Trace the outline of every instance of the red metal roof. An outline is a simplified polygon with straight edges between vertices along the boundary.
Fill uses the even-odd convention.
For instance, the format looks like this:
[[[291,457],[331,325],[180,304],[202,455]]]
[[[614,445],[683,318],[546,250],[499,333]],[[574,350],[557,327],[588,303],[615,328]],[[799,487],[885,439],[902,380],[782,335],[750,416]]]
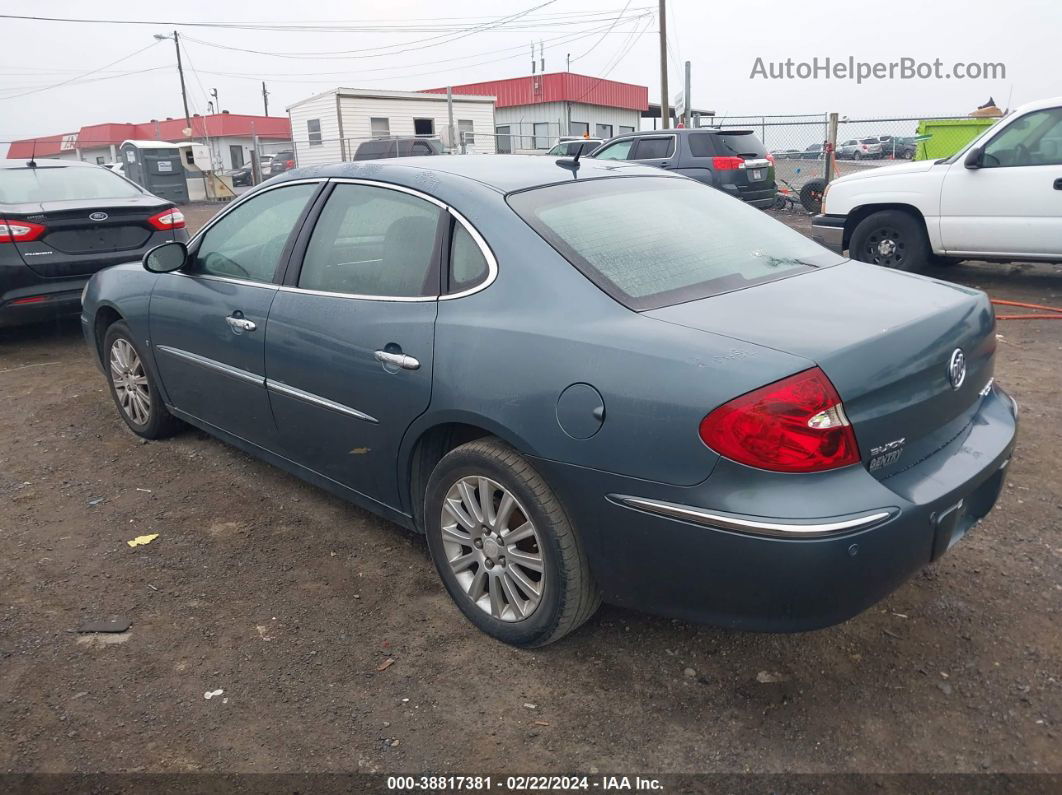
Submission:
[[[191,117],[193,135],[185,136],[182,131],[187,125],[183,117],[137,124],[127,123],[106,123],[82,127],[78,132],[11,142],[7,155],[8,159],[19,159],[30,156],[34,149],[37,157],[53,157],[64,151],[102,147],[132,139],[169,141],[174,142],[192,138],[227,136],[250,137],[256,134],[263,139],[291,140],[290,120],[286,117],[273,116],[269,117],[226,113]]]
[[[567,72],[541,74],[502,80],[450,86],[454,94],[491,95],[496,96],[496,107],[500,108],[549,102],[566,101],[643,111],[648,109],[648,87],[640,86]],[[445,93],[447,88],[426,89],[424,93]]]

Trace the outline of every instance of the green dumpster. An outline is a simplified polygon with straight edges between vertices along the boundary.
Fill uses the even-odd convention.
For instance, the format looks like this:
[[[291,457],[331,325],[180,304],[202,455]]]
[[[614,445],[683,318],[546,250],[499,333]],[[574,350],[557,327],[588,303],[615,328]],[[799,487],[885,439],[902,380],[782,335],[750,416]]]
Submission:
[[[917,130],[918,136],[926,138],[917,143],[914,160],[938,159],[948,157],[957,152],[998,120],[991,118],[965,118],[963,119],[950,119],[920,120]]]

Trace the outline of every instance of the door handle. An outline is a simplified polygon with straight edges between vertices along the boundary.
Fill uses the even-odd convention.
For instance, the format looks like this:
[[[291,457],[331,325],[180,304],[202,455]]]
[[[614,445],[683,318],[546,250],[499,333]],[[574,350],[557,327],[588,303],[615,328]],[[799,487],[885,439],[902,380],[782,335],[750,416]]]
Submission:
[[[1053,186],[1055,190],[1062,190],[1062,178],[1061,178],[1054,180]]]
[[[407,370],[416,370],[420,368],[420,362],[415,358],[406,354],[389,352],[384,350],[377,350],[374,355],[376,360],[386,365],[390,365]]]
[[[227,316],[225,319],[234,333],[240,334],[244,332],[253,332],[257,328],[256,324],[252,321],[239,316]]]

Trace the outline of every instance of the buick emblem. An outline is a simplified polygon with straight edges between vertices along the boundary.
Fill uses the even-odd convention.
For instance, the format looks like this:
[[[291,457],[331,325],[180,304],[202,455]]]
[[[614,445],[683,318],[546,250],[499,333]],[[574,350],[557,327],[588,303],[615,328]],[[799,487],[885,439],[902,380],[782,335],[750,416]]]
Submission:
[[[110,217],[107,213],[99,211],[90,214],[89,219],[97,222],[106,220]]]
[[[962,385],[965,379],[967,370],[965,360],[965,356],[961,348],[956,348],[951,355],[948,366],[948,379],[953,389],[959,389]]]

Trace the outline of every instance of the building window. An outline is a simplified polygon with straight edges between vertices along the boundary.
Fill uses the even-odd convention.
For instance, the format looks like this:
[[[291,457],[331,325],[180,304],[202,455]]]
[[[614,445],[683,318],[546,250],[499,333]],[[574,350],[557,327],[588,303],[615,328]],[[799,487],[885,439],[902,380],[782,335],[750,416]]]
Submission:
[[[533,148],[538,149],[550,149],[549,132],[550,125],[546,122],[533,124]]]
[[[389,118],[372,117],[374,118],[370,118],[371,136],[375,138],[390,137]]]
[[[458,127],[459,143],[470,145],[474,144],[474,123],[470,120],[458,120]]]
[[[569,135],[589,137],[589,123],[585,122],[581,122],[571,121],[569,124]]]
[[[318,146],[322,145],[322,140],[320,120],[318,119],[309,119],[307,122],[307,129],[309,146]]]
[[[106,159],[102,156],[97,156],[96,159],[96,164],[99,165],[103,165]]]
[[[634,133],[634,126],[628,126],[620,125],[618,128],[618,134],[622,135],[626,133]]]
[[[610,124],[604,124],[598,123],[596,126],[596,137],[603,139],[608,139],[613,137],[613,126]]]
[[[420,136],[433,136],[435,133],[434,119],[414,118],[414,134]]]
[[[244,164],[244,151],[242,146],[238,145],[230,145],[230,156],[231,168],[236,169],[241,168]]]

